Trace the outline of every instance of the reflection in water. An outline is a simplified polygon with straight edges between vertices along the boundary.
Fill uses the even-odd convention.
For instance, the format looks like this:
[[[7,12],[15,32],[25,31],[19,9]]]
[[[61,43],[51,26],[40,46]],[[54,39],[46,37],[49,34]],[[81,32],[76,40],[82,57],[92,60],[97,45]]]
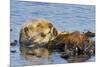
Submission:
[[[76,57],[73,58],[73,57],[67,60],[60,57],[61,55],[58,53],[53,53],[52,56],[51,54],[49,58],[38,57],[31,55],[21,55],[19,50],[19,46],[15,46],[17,47],[11,47],[11,50],[16,50],[16,52],[14,53],[11,52],[11,66],[26,66],[30,65],[28,66],[35,65],[42,65],[46,64],[44,65],[51,64],[62,64],[72,62],[70,63],[75,62],[80,62],[85,61],[89,62],[87,61],[91,62],[95,60],[95,57],[93,56],[89,59],[90,58],[85,58],[85,55],[83,58],[83,56],[79,58],[80,57],[76,58],[78,57],[74,58]],[[87,60],[88,59],[90,60]]]
[[[50,64],[56,64],[54,63],[59,64],[67,63],[67,61],[61,58],[60,55],[61,54],[55,53],[48,58],[38,57],[30,55],[20,55],[19,48],[19,46],[15,46],[17,47],[11,47],[11,50],[16,50],[16,53],[11,53],[11,66],[17,66],[30,65],[42,65],[47,64],[45,65]],[[16,62],[13,62],[14,61]],[[12,65],[12,63],[13,63],[13,64]]]

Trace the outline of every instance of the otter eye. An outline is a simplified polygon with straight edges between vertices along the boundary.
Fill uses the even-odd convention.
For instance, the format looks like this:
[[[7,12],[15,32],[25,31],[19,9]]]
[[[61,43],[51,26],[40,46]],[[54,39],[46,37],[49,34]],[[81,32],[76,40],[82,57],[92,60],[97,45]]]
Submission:
[[[43,33],[41,33],[41,37],[45,37],[46,35]]]
[[[39,23],[38,22],[37,27],[40,27],[42,25]]]

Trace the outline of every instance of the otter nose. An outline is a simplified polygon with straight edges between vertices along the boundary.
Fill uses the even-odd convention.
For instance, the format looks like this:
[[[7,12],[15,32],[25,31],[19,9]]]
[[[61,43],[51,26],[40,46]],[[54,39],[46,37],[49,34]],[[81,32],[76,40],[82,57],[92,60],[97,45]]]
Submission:
[[[37,36],[45,37],[46,36],[43,32],[41,32],[37,34],[39,35]]]

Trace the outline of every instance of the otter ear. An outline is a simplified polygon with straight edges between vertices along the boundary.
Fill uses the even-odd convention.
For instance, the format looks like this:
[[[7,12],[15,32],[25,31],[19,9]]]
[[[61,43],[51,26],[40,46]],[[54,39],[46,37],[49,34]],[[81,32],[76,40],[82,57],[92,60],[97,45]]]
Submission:
[[[27,32],[28,30],[27,26],[26,28],[25,26],[24,31]]]

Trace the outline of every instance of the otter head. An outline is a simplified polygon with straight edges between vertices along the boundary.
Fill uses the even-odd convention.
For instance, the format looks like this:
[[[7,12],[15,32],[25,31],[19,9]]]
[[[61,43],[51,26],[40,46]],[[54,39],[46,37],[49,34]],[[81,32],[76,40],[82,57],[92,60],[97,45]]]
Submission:
[[[56,29],[48,20],[42,19],[39,19],[35,20],[31,20],[24,24],[20,32],[20,39],[19,39],[22,45],[23,42],[24,46],[26,42],[27,45],[34,45],[32,44],[37,45],[46,45],[44,44],[48,43],[48,41],[52,40],[56,37],[58,33]]]

